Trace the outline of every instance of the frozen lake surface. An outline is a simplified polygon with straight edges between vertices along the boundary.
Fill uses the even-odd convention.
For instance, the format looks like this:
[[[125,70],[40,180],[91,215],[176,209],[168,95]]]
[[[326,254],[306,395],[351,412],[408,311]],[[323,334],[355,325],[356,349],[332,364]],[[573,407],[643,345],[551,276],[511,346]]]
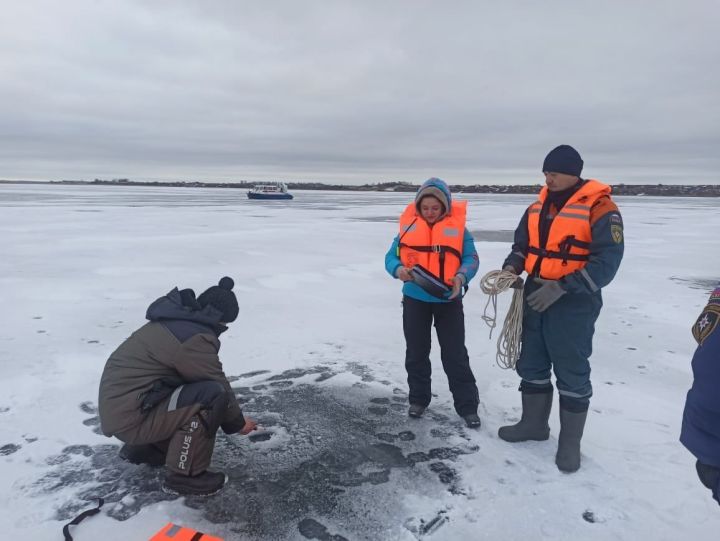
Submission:
[[[497,427],[519,418],[518,377],[495,364],[495,343],[481,319],[486,300],[475,280],[465,300],[467,344],[480,392],[482,429],[470,432],[456,415],[433,342],[434,400],[425,419],[407,419],[400,285],[383,271],[383,257],[396,231],[396,219],[413,194],[297,191],[293,201],[250,201],[240,189],[35,185],[0,185],[0,297],[5,308],[0,344],[0,519],[8,537],[42,540],[60,538],[62,525],[101,496],[107,500],[102,512],[74,529],[75,540],[147,539],[169,521],[233,539],[573,539],[716,539],[720,526],[718,507],[694,476],[694,459],[678,441],[684,397],[691,381],[690,360],[695,345],[689,330],[720,277],[720,200],[636,197],[616,199],[625,220],[626,256],[616,280],[604,290],[604,308],[597,325],[592,359],[594,395],[583,442],[583,468],[574,475],[562,475],[553,464],[558,432],[557,403],[552,416],[550,441],[512,445],[497,439]],[[115,457],[119,443],[97,433],[97,388],[106,356],[142,323],[147,305],[176,285],[202,291],[226,274],[235,279],[241,316],[222,337],[221,358],[247,413],[260,421],[263,429],[249,438],[219,435],[213,464],[231,477],[225,491],[208,499],[174,498],[159,490],[160,471],[125,464]],[[509,249],[514,228],[533,196],[468,194],[469,228],[475,236],[483,273],[499,268]],[[510,299],[508,293],[499,300],[502,318]]]

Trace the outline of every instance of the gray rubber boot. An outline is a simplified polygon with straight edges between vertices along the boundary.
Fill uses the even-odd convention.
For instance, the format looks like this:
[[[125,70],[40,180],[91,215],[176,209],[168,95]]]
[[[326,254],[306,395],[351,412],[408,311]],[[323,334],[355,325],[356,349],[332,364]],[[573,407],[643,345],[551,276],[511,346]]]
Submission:
[[[587,411],[579,413],[573,412],[560,408],[560,415],[561,429],[558,441],[558,450],[556,456],[556,464],[559,470],[568,473],[572,473],[580,469],[581,461],[580,444],[587,416]]]
[[[502,439],[509,442],[536,441],[543,441],[549,438],[550,429],[548,423],[553,400],[553,392],[552,389],[548,392],[544,393],[532,393],[522,392],[522,403],[523,413],[520,421],[514,425],[503,426],[498,431],[498,436]]]

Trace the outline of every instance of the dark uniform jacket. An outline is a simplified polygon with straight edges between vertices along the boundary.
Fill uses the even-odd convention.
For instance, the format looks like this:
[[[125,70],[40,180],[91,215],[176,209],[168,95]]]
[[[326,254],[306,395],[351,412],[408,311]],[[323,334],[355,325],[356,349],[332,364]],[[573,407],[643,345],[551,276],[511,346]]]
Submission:
[[[698,344],[692,360],[692,368],[694,379],[692,386],[688,393],[684,410],[680,440],[685,446],[701,463],[720,468],[720,286],[711,295],[708,303],[691,330]]]
[[[173,390],[183,384],[211,380],[222,384],[231,397],[225,418],[240,426],[244,423],[242,412],[223,370],[218,354],[220,343],[217,336],[227,328],[220,324],[221,312],[209,305],[199,311],[196,306],[184,306],[182,294],[176,288],[167,295],[153,302],[148,309],[146,316],[150,321],[127,338],[111,355],[106,364],[101,380],[99,394],[99,414],[103,433],[109,437],[137,426],[143,421],[144,413],[171,394]]]

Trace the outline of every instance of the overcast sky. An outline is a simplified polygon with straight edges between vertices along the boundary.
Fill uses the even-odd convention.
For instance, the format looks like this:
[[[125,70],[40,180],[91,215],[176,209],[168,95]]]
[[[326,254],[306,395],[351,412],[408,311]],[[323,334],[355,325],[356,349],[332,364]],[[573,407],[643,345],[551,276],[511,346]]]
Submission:
[[[717,0],[529,1],[325,1],[247,2],[236,0],[102,1],[4,1],[0,21],[0,179],[75,179],[114,178],[217,181],[276,179],[352,183],[400,180],[415,182],[437,175],[453,183],[540,183],[543,156],[557,144],[573,144],[584,157],[585,175],[610,182],[720,183],[720,4]]]

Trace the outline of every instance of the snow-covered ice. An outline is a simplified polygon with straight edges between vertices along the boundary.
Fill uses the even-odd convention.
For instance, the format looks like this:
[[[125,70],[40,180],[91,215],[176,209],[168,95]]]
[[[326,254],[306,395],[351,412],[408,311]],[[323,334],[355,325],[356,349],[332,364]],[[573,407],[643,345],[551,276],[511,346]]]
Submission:
[[[572,476],[560,473],[553,462],[559,423],[554,408],[550,441],[512,445],[497,439],[497,427],[519,417],[518,377],[494,364],[495,344],[481,318],[486,299],[474,281],[465,302],[467,344],[480,390],[482,429],[470,432],[456,415],[433,343],[434,399],[427,416],[419,421],[406,418],[400,283],[386,275],[382,260],[396,230],[396,219],[412,194],[297,192],[293,202],[248,201],[243,190],[100,186],[0,185],[0,296],[4,310],[0,340],[0,520],[7,538],[60,539],[62,525],[101,496],[108,500],[102,512],[73,529],[75,540],[146,540],[170,520],[231,539],[668,539],[718,539],[720,509],[696,478],[693,458],[678,441],[684,397],[691,381],[690,360],[695,345],[689,330],[720,275],[718,199],[617,198],[625,220],[626,254],[617,279],[603,291],[605,305],[597,325],[592,360],[594,393],[584,439],[582,469]],[[176,285],[202,291],[225,274],[234,277],[241,315],[222,338],[221,358],[248,414],[259,419],[264,428],[250,438],[219,436],[214,461],[231,476],[225,491],[206,500],[174,498],[159,491],[159,471],[125,464],[116,458],[118,442],[97,434],[96,402],[99,379],[107,355],[142,323],[147,304]],[[469,227],[475,234],[483,274],[499,267],[509,248],[512,232],[531,196],[469,195]],[[511,295],[499,299],[503,318]]]

